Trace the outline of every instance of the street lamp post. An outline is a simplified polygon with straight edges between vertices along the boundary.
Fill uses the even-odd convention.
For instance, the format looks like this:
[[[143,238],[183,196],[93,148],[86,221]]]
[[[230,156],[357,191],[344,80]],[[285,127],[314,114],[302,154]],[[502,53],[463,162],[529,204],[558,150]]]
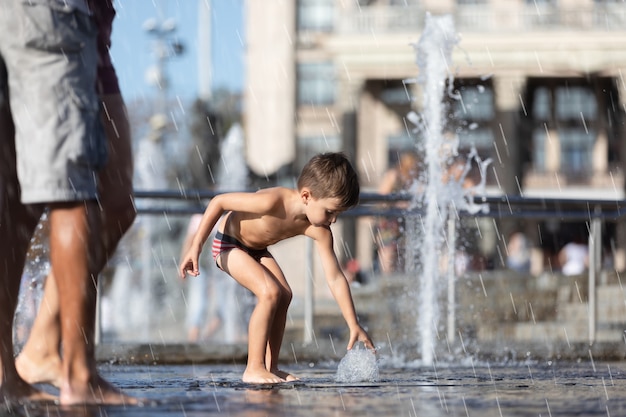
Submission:
[[[167,103],[170,84],[166,68],[167,61],[172,58],[180,56],[184,53],[184,44],[175,37],[177,26],[175,20],[170,18],[161,22],[153,18],[145,21],[143,27],[147,33],[155,38],[154,48],[154,52],[156,59],[156,64],[148,69],[146,73],[146,79],[148,83],[156,86],[159,90],[159,99],[156,111],[156,115],[161,115],[166,117],[167,111]]]
[[[156,104],[153,114],[150,118],[150,131],[139,143],[135,166],[138,181],[136,185],[147,190],[165,189],[168,185],[168,180],[165,168],[167,151],[163,148],[168,146],[166,138],[169,117],[168,104],[170,84],[166,66],[169,59],[183,54],[184,48],[183,44],[175,38],[176,24],[174,20],[170,19],[160,22],[156,19],[150,19],[144,22],[143,29],[155,39],[153,50],[157,63],[146,71],[146,79],[148,83],[157,87],[158,91]],[[155,293],[157,284],[154,278],[155,272],[159,269],[154,266],[156,254],[154,250],[155,242],[161,233],[160,226],[163,220],[156,218],[142,219],[141,249],[142,266],[141,281],[142,293],[146,295],[145,302],[149,311],[153,310],[150,304],[157,298]],[[147,314],[144,325],[144,338],[150,339],[150,334],[152,322],[151,316]]]

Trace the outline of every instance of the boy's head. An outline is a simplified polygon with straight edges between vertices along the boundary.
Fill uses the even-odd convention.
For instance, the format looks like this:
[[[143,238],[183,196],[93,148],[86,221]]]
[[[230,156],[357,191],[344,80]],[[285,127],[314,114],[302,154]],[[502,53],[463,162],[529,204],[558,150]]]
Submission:
[[[359,201],[360,188],[357,175],[347,158],[341,153],[323,153],[315,156],[305,165],[298,179],[297,185],[299,190],[302,190],[305,186],[311,190],[311,196],[316,199],[333,198],[338,198],[343,208],[348,209],[357,205]]]

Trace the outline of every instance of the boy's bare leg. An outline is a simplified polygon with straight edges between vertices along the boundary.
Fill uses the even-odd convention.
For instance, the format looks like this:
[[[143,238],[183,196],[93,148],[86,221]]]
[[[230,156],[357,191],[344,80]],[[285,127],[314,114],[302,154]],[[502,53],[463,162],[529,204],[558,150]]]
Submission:
[[[112,94],[101,97],[103,103],[102,120],[109,146],[109,156],[107,166],[99,173],[100,199],[102,223],[101,236],[105,257],[98,257],[96,270],[101,271],[107,261],[113,254],[120,240],[133,223],[136,215],[132,200],[132,185],[133,165],[130,138],[130,128],[123,99],[120,94]],[[28,340],[16,360],[16,366],[21,376],[30,383],[49,383],[59,388],[61,381],[60,332],[58,291],[52,270],[46,279],[43,297]]]
[[[281,292],[279,284],[269,271],[244,252],[238,249],[233,249],[220,255],[218,259],[223,269],[239,283],[254,293],[257,298],[257,303],[249,319],[248,354],[247,366],[242,378],[245,383],[280,383],[286,380],[266,370],[266,349],[268,344],[271,326],[273,322]]]
[[[0,275],[0,401],[9,404],[13,404],[33,400],[52,400],[53,396],[39,391],[24,381],[19,375],[14,365],[13,328],[13,320],[18,299],[20,282],[29,243],[38,219],[41,214],[41,210],[34,207],[26,207],[19,202],[19,195],[16,177],[11,180],[4,176],[0,176],[0,237],[0,264],[2,268]],[[0,163],[5,163],[5,152],[0,152]],[[5,125],[0,123],[4,130]]]
[[[297,377],[279,369],[278,368],[278,361],[286,324],[288,309],[292,299],[292,292],[279,266],[273,258],[263,258],[262,263],[274,276],[281,289],[280,297],[270,330],[266,353],[266,369],[286,381],[293,381],[298,379]]]

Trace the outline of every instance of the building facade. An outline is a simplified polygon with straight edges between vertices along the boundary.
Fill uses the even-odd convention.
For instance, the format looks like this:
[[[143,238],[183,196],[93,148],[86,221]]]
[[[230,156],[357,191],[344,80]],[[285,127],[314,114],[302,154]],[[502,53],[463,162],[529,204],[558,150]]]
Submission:
[[[247,2],[246,89],[244,93],[244,121],[249,167],[258,175],[269,175],[286,166],[295,175],[313,154],[324,151],[344,151],[352,158],[365,190],[376,190],[379,180],[401,151],[415,147],[423,138],[408,128],[407,113],[422,111],[420,84],[410,83],[420,75],[413,46],[421,37],[426,15],[452,15],[460,39],[453,53],[454,98],[449,101],[449,131],[458,136],[461,152],[474,147],[482,158],[493,158],[487,174],[488,194],[533,197],[623,199],[626,162],[625,116],[626,94],[626,4],[616,0],[274,0]],[[539,221],[523,222],[509,221],[487,232],[493,235],[482,252],[496,254],[498,243],[517,227],[529,235],[537,247],[554,251],[562,242],[565,225]],[[373,264],[371,228],[366,221],[358,221],[344,234],[352,255]],[[619,224],[607,226],[605,237],[617,269],[623,269],[625,241]],[[550,263],[550,254],[543,253],[539,262],[542,268]],[[546,243],[546,235],[552,236],[553,243]],[[584,222],[575,225],[584,231]]]

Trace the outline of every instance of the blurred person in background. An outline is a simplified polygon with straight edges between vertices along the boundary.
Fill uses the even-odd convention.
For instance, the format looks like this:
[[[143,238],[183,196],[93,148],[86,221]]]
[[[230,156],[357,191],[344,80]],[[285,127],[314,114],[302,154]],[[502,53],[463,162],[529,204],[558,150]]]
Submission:
[[[403,270],[404,264],[403,248],[404,242],[404,218],[396,216],[381,216],[376,221],[375,227],[376,247],[380,271],[386,275]],[[397,164],[385,173],[378,187],[378,193],[384,195],[407,192],[417,179],[419,168],[419,160],[417,154],[412,151],[404,151],[399,155]],[[393,205],[388,203],[385,207],[407,208],[408,202],[401,202]]]
[[[579,275],[585,272],[588,266],[589,258],[588,246],[585,244],[580,236],[575,236],[571,241],[564,245],[558,253],[558,259],[561,266],[561,272],[565,275],[570,276]]]

